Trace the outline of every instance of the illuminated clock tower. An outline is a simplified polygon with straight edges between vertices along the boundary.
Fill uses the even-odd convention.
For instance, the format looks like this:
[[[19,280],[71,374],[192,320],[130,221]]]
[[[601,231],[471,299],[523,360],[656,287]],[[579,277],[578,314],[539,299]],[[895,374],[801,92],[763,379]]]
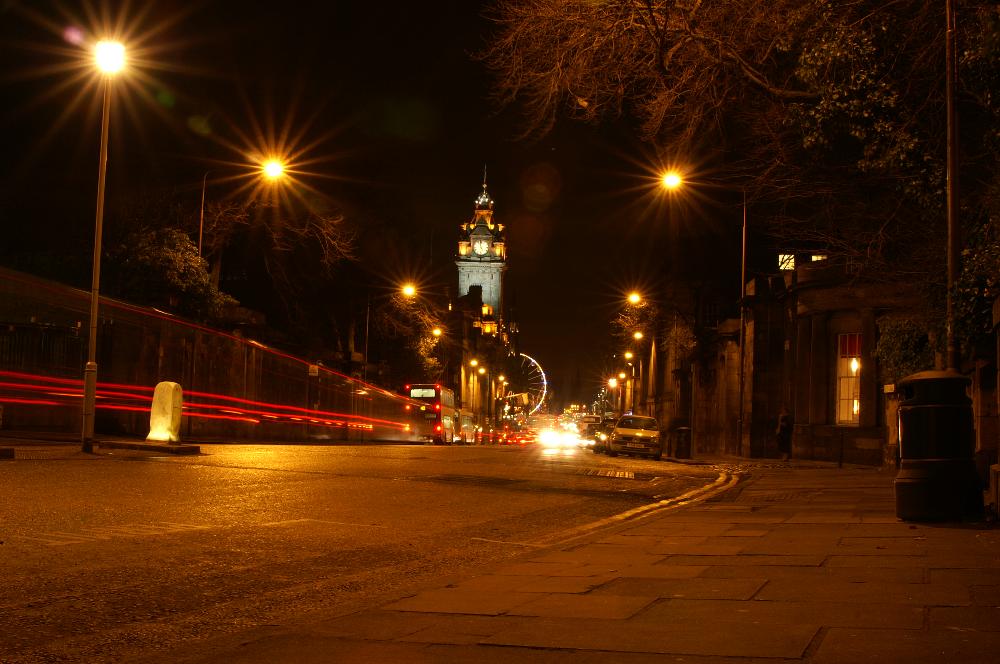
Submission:
[[[494,201],[489,196],[485,180],[482,192],[475,202],[474,217],[461,226],[456,264],[458,268],[459,296],[467,295],[471,286],[481,286],[483,304],[488,305],[497,317],[501,315],[503,274],[506,270],[504,225],[494,223],[493,216]]]

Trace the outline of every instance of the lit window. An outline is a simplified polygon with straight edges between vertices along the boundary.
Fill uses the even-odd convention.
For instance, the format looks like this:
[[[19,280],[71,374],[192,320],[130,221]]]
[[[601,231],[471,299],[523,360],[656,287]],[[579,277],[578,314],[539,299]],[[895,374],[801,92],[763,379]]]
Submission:
[[[778,254],[778,264],[779,270],[795,270],[795,256],[792,254]]]
[[[838,335],[837,374],[837,397],[836,420],[837,424],[857,424],[859,420],[860,405],[861,333],[851,333]]]
[[[826,254],[815,254],[811,256],[811,261],[813,262],[824,261],[828,258]]]

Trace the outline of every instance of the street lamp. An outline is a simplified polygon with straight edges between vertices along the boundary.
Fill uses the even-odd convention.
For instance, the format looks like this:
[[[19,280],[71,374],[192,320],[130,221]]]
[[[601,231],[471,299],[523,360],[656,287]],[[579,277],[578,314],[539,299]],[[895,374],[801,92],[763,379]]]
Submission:
[[[642,339],[644,335],[641,331],[637,331],[633,333],[633,338],[638,341]]]
[[[668,190],[673,190],[679,188],[683,183],[683,179],[681,175],[675,171],[668,171],[662,175],[661,183],[664,188]]]
[[[416,287],[411,283],[405,283],[401,288],[402,295],[408,298],[413,298],[416,294]]]
[[[642,302],[642,298],[640,294],[636,292],[632,292],[627,295],[627,300],[629,304],[636,305]]]
[[[742,447],[744,423],[745,371],[744,367],[745,359],[745,326],[746,275],[747,253],[747,212],[746,189],[742,188],[741,259],[740,292],[739,307],[740,311],[739,346],[738,389],[737,454]],[[663,175],[661,181],[664,188],[671,191],[678,188],[684,184],[683,178],[675,172],[671,171]]]
[[[94,423],[96,408],[96,389],[97,367],[96,354],[100,272],[107,158],[112,82],[113,77],[125,67],[125,48],[121,43],[113,41],[100,41],[94,48],[95,67],[104,75],[104,82],[98,182],[89,317],[88,357],[84,373],[84,388],[82,418],[82,450],[87,453],[93,452]]]
[[[280,180],[286,176],[285,167],[282,161],[275,159],[271,159],[260,163],[260,173],[266,179],[272,181]],[[199,213],[198,255],[202,257],[203,249],[203,234],[205,205],[207,186],[207,178],[214,170],[209,170],[204,173],[202,182]]]
[[[275,180],[279,178],[284,174],[285,168],[283,163],[276,159],[270,159],[261,164],[261,171],[265,177],[271,180]]]

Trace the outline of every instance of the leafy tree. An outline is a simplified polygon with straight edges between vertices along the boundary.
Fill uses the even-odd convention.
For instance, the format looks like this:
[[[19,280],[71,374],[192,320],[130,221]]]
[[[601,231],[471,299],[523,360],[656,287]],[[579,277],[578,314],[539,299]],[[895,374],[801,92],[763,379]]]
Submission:
[[[866,278],[899,279],[941,289],[944,275],[944,194],[945,178],[944,49],[945,15],[943,5],[916,0],[787,0],[671,1],[496,0],[491,13],[498,30],[481,57],[496,75],[496,98],[503,104],[518,104],[525,114],[524,136],[540,136],[564,116],[598,124],[619,117],[632,118],[641,136],[658,148],[663,160],[693,163],[713,151],[708,167],[724,169],[730,182],[745,191],[755,212],[750,221],[783,245],[799,249],[821,247],[833,260],[852,261]],[[969,249],[988,246],[979,240],[994,236],[1000,142],[996,90],[1000,81],[1000,8],[985,0],[958,2],[959,72],[963,221],[975,241]],[[989,256],[978,262],[968,253],[966,284],[988,282]],[[981,287],[978,298],[988,297],[992,287]]]
[[[111,212],[107,221],[104,249],[107,260],[104,264],[105,292],[135,302],[164,308],[192,318],[211,321],[218,319],[228,307],[236,304],[236,300],[220,291],[212,282],[205,263],[190,236],[184,229],[188,220],[188,212],[173,192],[140,192],[122,200]]]
[[[184,315],[200,319],[215,319],[221,316],[225,307],[237,304],[233,298],[217,290],[212,283],[204,260],[198,255],[196,247],[187,234],[179,229],[170,227],[153,229],[143,227],[131,232],[123,242],[112,249],[110,254],[115,294],[128,300],[172,309]]]
[[[499,0],[492,11],[498,34],[481,56],[497,76],[496,96],[501,103],[518,103],[525,112],[525,135],[546,133],[561,115],[598,123],[624,114],[636,119],[641,136],[661,148],[667,157],[696,160],[707,144],[721,146],[741,157],[724,164],[734,182],[748,190],[754,203],[770,207],[771,230],[791,244],[822,244],[826,250],[859,259],[878,270],[907,258],[903,270],[926,269],[926,253],[911,245],[940,219],[943,181],[943,9],[936,4],[915,0],[853,2],[826,0],[733,0],[723,3],[684,0],[649,2],[570,0]],[[983,133],[996,136],[996,110],[987,84],[995,83],[996,7],[987,2],[971,0],[962,5],[963,71],[978,73],[963,89],[963,112],[974,106],[984,121],[964,124],[968,146],[980,146]],[[984,155],[982,161],[995,168],[995,154]]]

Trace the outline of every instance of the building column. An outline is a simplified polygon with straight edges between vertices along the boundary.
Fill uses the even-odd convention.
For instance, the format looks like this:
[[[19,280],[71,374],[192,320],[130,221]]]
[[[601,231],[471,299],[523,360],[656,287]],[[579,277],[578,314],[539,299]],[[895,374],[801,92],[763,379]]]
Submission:
[[[861,331],[862,335],[861,354],[860,397],[859,427],[875,427],[878,421],[879,401],[875,355],[876,324],[874,310],[870,308],[861,309]]]
[[[811,330],[811,316],[800,316],[797,321],[796,338],[796,355],[792,374],[795,386],[792,395],[794,401],[791,405],[793,420],[796,424],[805,425],[810,423],[809,416],[810,412],[809,405],[810,364]]]
[[[828,314],[814,314],[811,319],[809,354],[810,367],[809,386],[809,413],[808,420],[810,424],[827,424],[829,420],[829,377],[830,359],[833,354],[828,333]]]

